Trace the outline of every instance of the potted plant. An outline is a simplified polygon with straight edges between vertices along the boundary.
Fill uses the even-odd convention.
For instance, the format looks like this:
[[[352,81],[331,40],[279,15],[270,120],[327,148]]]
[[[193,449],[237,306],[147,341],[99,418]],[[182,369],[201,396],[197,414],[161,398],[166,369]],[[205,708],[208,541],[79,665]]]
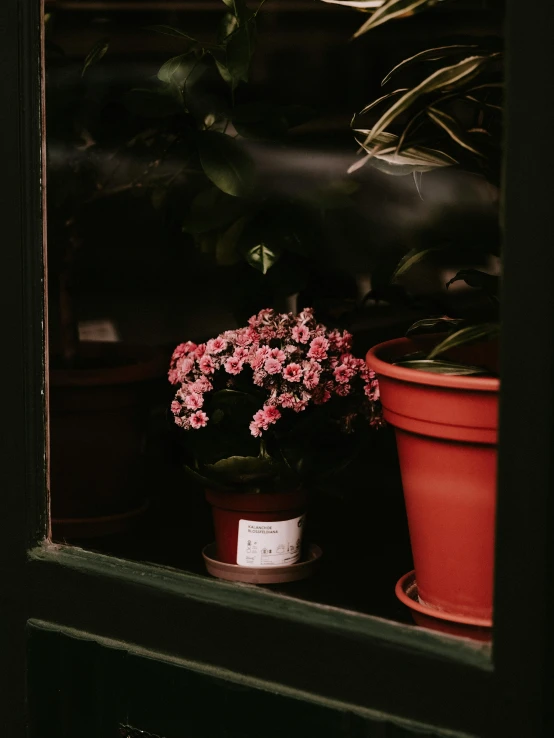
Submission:
[[[490,627],[492,619],[499,371],[497,345],[498,331],[497,300],[498,276],[474,269],[461,270],[448,284],[461,280],[490,296],[486,318],[436,315],[415,324],[407,337],[381,343],[367,353],[367,365],[379,377],[384,418],[395,427],[415,568],[397,583],[397,594],[414,612],[414,617],[443,620],[467,626]],[[412,174],[420,194],[422,174],[433,169],[457,166],[497,186],[500,178],[500,142],[502,118],[502,54],[496,42],[454,44],[427,49],[399,63],[382,83],[407,75],[411,80],[372,102],[352,120],[355,136],[366,156],[351,167],[351,173],[367,163],[396,176]],[[397,17],[409,16],[436,4],[433,0],[389,0],[372,12],[373,2],[323,0],[337,4],[351,6],[371,13],[356,36]],[[394,274],[396,278],[424,258],[444,247],[418,248],[405,255]],[[449,254],[455,264],[457,254]],[[362,117],[370,121],[362,126]]]
[[[187,470],[204,488],[212,507],[216,538],[216,552],[207,561],[210,572],[242,581],[283,581],[283,567],[285,579],[299,578],[296,569],[301,557],[302,526],[309,486],[343,468],[367,442],[367,435],[381,424],[378,383],[373,372],[350,352],[351,334],[328,329],[317,322],[310,308],[297,314],[281,314],[266,308],[249,320],[247,327],[228,331],[201,345],[188,341],[176,347],[170,364],[169,381],[178,388],[170,408],[176,424],[181,430],[188,458]],[[278,566],[280,579],[252,579],[251,568],[262,573]]]
[[[141,453],[148,407],[148,388],[167,364],[167,357],[151,347],[123,342],[81,341],[79,335],[78,282],[82,263],[94,242],[89,230],[111,232],[125,206],[132,212],[131,222],[152,224],[159,242],[172,238],[197,259],[236,273],[227,283],[241,282],[240,301],[250,294],[244,287],[247,270],[257,292],[277,305],[302,288],[316,247],[316,234],[324,207],[330,207],[328,191],[317,192],[327,203],[289,198],[285,201],[265,196],[257,189],[255,160],[249,148],[270,141],[282,147],[290,130],[311,114],[302,108],[251,101],[240,103],[241,87],[247,81],[256,43],[257,11],[240,1],[222,3],[223,14],[213,41],[197,40],[181,29],[163,25],[149,30],[177,39],[183,51],[162,64],[154,77],[123,94],[88,83],[97,66],[109,60],[110,40],[100,38],[80,65],[67,63],[62,50],[51,42],[50,27],[56,18],[47,17],[49,66],[47,77],[48,131],[48,188],[51,478],[53,530],[58,537],[83,537],[121,529],[145,508],[140,495]],[[63,75],[54,75],[54,63],[62,63]],[[341,191],[336,195],[343,204],[346,195]],[[103,462],[90,465],[90,456]],[[245,313],[242,303],[235,313]]]

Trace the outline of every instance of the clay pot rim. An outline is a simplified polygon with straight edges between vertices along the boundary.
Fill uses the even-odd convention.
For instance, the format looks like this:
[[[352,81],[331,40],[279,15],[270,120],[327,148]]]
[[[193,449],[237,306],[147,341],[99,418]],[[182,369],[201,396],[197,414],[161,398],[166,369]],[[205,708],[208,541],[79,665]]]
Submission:
[[[121,366],[90,369],[52,369],[49,373],[49,384],[53,387],[65,387],[69,386],[78,387],[115,385],[139,382],[163,376],[167,369],[168,360],[163,349],[157,347],[119,342],[83,342],[83,350],[90,355],[97,355],[106,348],[117,356],[129,359],[130,363]]]
[[[400,357],[406,353],[406,349],[416,347],[417,343],[406,337],[391,340],[378,344],[370,349],[366,355],[366,363],[377,375],[410,383],[415,384],[453,389],[464,389],[489,392],[499,392],[500,380],[496,377],[465,376],[440,374],[393,365],[390,361]]]
[[[395,587],[395,593],[397,597],[403,604],[409,608],[432,618],[448,622],[483,628],[492,628],[493,624],[491,619],[480,618],[467,615],[444,611],[421,602],[418,598],[418,594],[415,569],[408,572],[399,579]]]

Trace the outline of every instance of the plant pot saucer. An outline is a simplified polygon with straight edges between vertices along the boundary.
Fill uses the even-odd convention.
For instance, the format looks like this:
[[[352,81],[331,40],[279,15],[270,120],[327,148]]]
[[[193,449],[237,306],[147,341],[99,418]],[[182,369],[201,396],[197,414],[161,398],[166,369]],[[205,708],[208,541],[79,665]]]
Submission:
[[[452,635],[464,637],[486,642],[491,641],[492,620],[479,618],[442,611],[419,601],[417,583],[415,577],[415,571],[412,570],[399,579],[395,588],[397,598],[412,611],[412,616],[417,625]]]
[[[250,567],[224,563],[215,558],[217,544],[213,543],[206,546],[202,552],[207,570],[211,575],[226,580],[254,584],[273,584],[297,581],[308,577],[318,568],[323,551],[314,543],[309,546],[306,555],[302,561],[284,566],[262,567]]]
[[[52,518],[53,537],[57,540],[62,539],[81,539],[102,537],[124,532],[129,530],[148,509],[150,505],[150,500],[144,500],[140,505],[123,513],[93,517],[71,518]]]

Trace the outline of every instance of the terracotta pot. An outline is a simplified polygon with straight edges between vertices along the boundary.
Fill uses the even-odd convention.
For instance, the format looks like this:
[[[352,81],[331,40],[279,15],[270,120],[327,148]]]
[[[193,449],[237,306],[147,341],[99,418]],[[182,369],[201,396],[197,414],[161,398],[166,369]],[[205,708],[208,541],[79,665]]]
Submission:
[[[105,368],[66,370],[51,370],[49,380],[50,474],[51,504],[54,531],[64,535],[64,526],[75,533],[81,529],[84,535],[95,534],[87,528],[87,521],[96,520],[102,530],[108,518],[128,518],[128,511],[143,506],[141,455],[147,419],[150,387],[154,379],[163,377],[167,359],[154,349],[117,343],[88,342],[81,345],[84,360],[98,365],[105,364]]]
[[[488,377],[443,375],[394,366],[391,362],[411,352],[420,350],[435,339],[426,338],[413,340],[402,338],[377,345],[367,353],[367,364],[378,375],[385,419],[395,428],[419,597],[421,603],[449,614],[491,620],[492,614],[497,448],[497,428],[499,379]],[[474,349],[468,348],[466,359],[471,363],[480,363]]]
[[[251,567],[263,567],[291,565],[300,560],[304,518],[307,496],[303,491],[280,493],[256,494],[236,492],[232,493],[210,490],[206,490],[206,498],[211,503],[216,539],[216,556],[222,563]]]

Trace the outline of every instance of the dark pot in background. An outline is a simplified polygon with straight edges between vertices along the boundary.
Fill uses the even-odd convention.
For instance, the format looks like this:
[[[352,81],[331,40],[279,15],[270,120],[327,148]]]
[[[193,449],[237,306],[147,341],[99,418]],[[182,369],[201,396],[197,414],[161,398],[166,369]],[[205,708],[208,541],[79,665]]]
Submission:
[[[157,349],[118,343],[86,342],[81,344],[82,369],[51,370],[49,379],[50,485],[53,534],[55,538],[97,536],[126,529],[145,508],[145,493],[142,487],[142,453],[153,389],[157,380],[163,379],[167,368],[167,356]]]

